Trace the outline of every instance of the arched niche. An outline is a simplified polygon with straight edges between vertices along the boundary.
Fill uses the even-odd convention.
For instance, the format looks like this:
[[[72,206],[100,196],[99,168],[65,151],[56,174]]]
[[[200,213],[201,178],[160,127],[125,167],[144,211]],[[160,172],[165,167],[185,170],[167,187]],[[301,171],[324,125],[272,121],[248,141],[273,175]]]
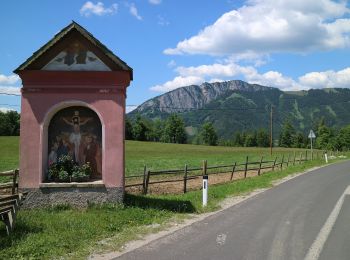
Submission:
[[[67,155],[71,157],[76,165],[82,166],[88,162],[92,170],[91,180],[98,180],[102,179],[102,144],[103,136],[102,125],[98,115],[91,109],[85,106],[69,106],[62,109],[55,113],[51,119],[47,128],[47,165],[49,166],[58,162],[60,157]],[[49,180],[47,174],[45,180]]]

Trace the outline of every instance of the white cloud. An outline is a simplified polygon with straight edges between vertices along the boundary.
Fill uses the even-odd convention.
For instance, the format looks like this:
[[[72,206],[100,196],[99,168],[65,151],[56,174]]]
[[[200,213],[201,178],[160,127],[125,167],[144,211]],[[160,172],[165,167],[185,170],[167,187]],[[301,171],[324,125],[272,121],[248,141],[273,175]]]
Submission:
[[[158,21],[158,25],[164,26],[168,26],[170,23],[166,18],[160,15],[157,16]]]
[[[81,7],[80,12],[80,14],[83,16],[88,17],[92,15],[94,15],[101,16],[111,14],[109,15],[115,14],[118,10],[118,4],[114,3],[109,7],[108,8],[104,6],[104,3],[100,2],[95,3],[97,4],[92,3],[94,2],[88,1]]]
[[[1,86],[0,84],[0,95],[21,95],[21,92],[19,87],[7,86]]]
[[[151,4],[157,5],[161,3],[163,1],[161,0],[149,0],[148,2]]]
[[[141,17],[138,13],[138,11],[134,3],[130,3],[132,4],[128,4],[129,8],[129,11],[131,15],[135,17],[135,18],[139,20],[143,20],[142,15]]]
[[[347,47],[350,46],[350,19],[346,18],[349,13],[347,6],[347,1],[317,0],[296,0],[292,1],[276,0],[249,0],[243,7],[223,14],[215,23],[206,27],[197,34],[189,38],[179,42],[175,48],[169,48],[164,51],[165,54],[205,54],[217,56],[224,55],[236,55],[255,54],[264,55],[279,52],[285,52],[304,53],[316,50],[327,50]]]
[[[11,75],[7,76],[2,74],[0,74],[0,84],[14,84],[18,82],[20,78],[19,77],[18,75]]]
[[[208,65],[201,65],[196,67],[190,66],[192,67],[177,67],[176,70],[181,76],[196,76],[204,78],[213,77],[231,77],[236,76],[240,74],[245,74],[250,72],[248,71],[255,71],[255,69],[249,66],[245,67],[234,63],[223,64],[215,63],[216,64]]]
[[[176,66],[176,62],[173,60],[172,60],[166,65],[170,68],[172,68]]]
[[[4,107],[0,107],[0,112],[7,113],[5,112],[14,111],[16,110],[10,108]]]
[[[246,81],[252,84],[257,84],[261,85],[274,87],[278,88],[282,90],[298,90],[305,89],[305,87],[301,85],[297,82],[292,79],[292,78],[285,76],[279,72],[275,71],[269,71],[265,73],[261,74],[256,71],[254,73],[253,70],[251,74],[245,74],[244,77]]]
[[[279,88],[282,90],[298,90],[316,88],[350,88],[350,67],[337,71],[332,70],[320,72],[313,72],[307,73],[296,80],[277,71],[268,71],[264,73],[259,73],[257,69],[251,66],[243,66],[233,63],[222,64],[216,63],[211,65],[205,65],[186,67],[178,67],[174,70],[179,74],[174,79],[162,84],[151,87],[151,90],[161,92],[166,92],[181,87],[193,84],[200,84],[204,82],[219,82],[235,78],[241,78],[250,83]]]
[[[201,84],[204,80],[203,78],[195,76],[181,77],[183,76],[178,76],[173,79],[173,80],[165,82],[164,84],[152,86],[150,89],[153,91],[160,92],[165,92],[170,91],[183,86],[194,85]]]
[[[314,72],[308,73],[303,76],[299,78],[300,83],[305,86],[309,88],[326,88],[324,87],[333,88],[350,88],[350,67],[344,69],[339,71],[335,71],[331,70],[322,72]]]
[[[206,81],[209,82],[219,82],[233,79],[231,78],[242,76],[246,82],[275,87],[285,90],[289,90],[304,89],[305,87],[296,82],[291,78],[287,77],[276,71],[271,71],[261,74],[252,66],[242,66],[235,63],[222,64],[216,63],[211,65],[202,65],[195,67],[178,67],[174,70],[180,75],[163,84],[152,87],[151,90],[162,92],[164,92],[192,84],[200,84]]]
[[[128,105],[126,107],[126,113],[128,113],[136,109],[138,106]]]

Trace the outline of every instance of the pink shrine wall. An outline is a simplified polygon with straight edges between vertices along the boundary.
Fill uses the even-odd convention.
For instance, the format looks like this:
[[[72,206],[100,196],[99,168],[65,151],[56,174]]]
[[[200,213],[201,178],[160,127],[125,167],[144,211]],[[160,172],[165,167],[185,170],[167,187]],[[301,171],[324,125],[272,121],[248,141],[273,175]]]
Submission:
[[[72,106],[81,106],[90,108],[99,116],[102,126],[102,180],[106,188],[124,188],[124,174],[125,164],[124,129],[125,109],[126,89],[130,82],[130,74],[126,71],[93,72],[81,71],[23,71],[19,73],[23,83],[21,103],[20,142],[20,170],[19,189],[39,188],[44,179],[47,169],[48,163],[48,128],[51,118],[61,109]]]

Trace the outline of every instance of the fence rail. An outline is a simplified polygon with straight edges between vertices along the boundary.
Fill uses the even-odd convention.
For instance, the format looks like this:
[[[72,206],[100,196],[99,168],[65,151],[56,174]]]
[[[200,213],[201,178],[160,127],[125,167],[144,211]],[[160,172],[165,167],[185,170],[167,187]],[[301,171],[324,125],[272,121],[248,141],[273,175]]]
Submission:
[[[126,176],[126,188],[131,187],[142,187],[142,193],[146,195],[149,191],[150,185],[181,182],[183,183],[183,193],[188,192],[188,181],[200,178],[204,175],[209,175],[230,174],[230,181],[232,181],[235,175],[239,173],[243,173],[243,178],[247,178],[248,173],[254,172],[259,176],[268,170],[273,171],[277,169],[281,170],[285,167],[292,165],[300,164],[311,159],[311,156],[308,157],[308,151],[284,155],[278,157],[276,156],[274,160],[264,160],[263,156],[257,161],[249,161],[249,157],[247,155],[244,163],[233,162],[232,164],[216,165],[212,165],[208,166],[207,161],[203,161],[202,167],[194,168],[189,168],[187,164],[181,169],[157,170],[151,170],[144,166],[144,171],[142,175],[136,175]],[[312,158],[317,159],[322,158],[323,152],[314,152]],[[134,183],[128,183],[128,181],[133,179],[140,179],[140,182]]]
[[[10,182],[0,183],[0,194],[1,192],[1,191],[5,191],[11,189],[11,193],[14,194],[17,192],[18,192],[18,178],[19,170],[17,169],[9,171],[1,172],[0,173],[0,177],[12,177],[12,181]]]

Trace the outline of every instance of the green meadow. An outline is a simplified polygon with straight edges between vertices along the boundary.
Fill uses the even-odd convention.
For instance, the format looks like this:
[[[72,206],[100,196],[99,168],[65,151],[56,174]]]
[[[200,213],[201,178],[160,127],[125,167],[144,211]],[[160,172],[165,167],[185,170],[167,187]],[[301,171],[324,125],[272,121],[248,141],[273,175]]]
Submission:
[[[126,176],[133,175],[142,174],[144,165],[151,170],[174,169],[182,169],[186,163],[190,167],[196,168],[201,166],[203,160],[207,160],[209,165],[233,164],[234,162],[241,163],[245,162],[247,155],[250,161],[259,161],[262,155],[267,160],[272,160],[277,156],[285,155],[285,159],[289,155],[293,156],[294,151],[297,151],[297,156],[306,149],[273,148],[273,156],[270,156],[270,148],[255,148],[210,146],[183,144],[175,144],[148,142],[130,141],[126,141]],[[0,137],[0,171],[9,170],[18,168],[19,154],[19,137]]]

